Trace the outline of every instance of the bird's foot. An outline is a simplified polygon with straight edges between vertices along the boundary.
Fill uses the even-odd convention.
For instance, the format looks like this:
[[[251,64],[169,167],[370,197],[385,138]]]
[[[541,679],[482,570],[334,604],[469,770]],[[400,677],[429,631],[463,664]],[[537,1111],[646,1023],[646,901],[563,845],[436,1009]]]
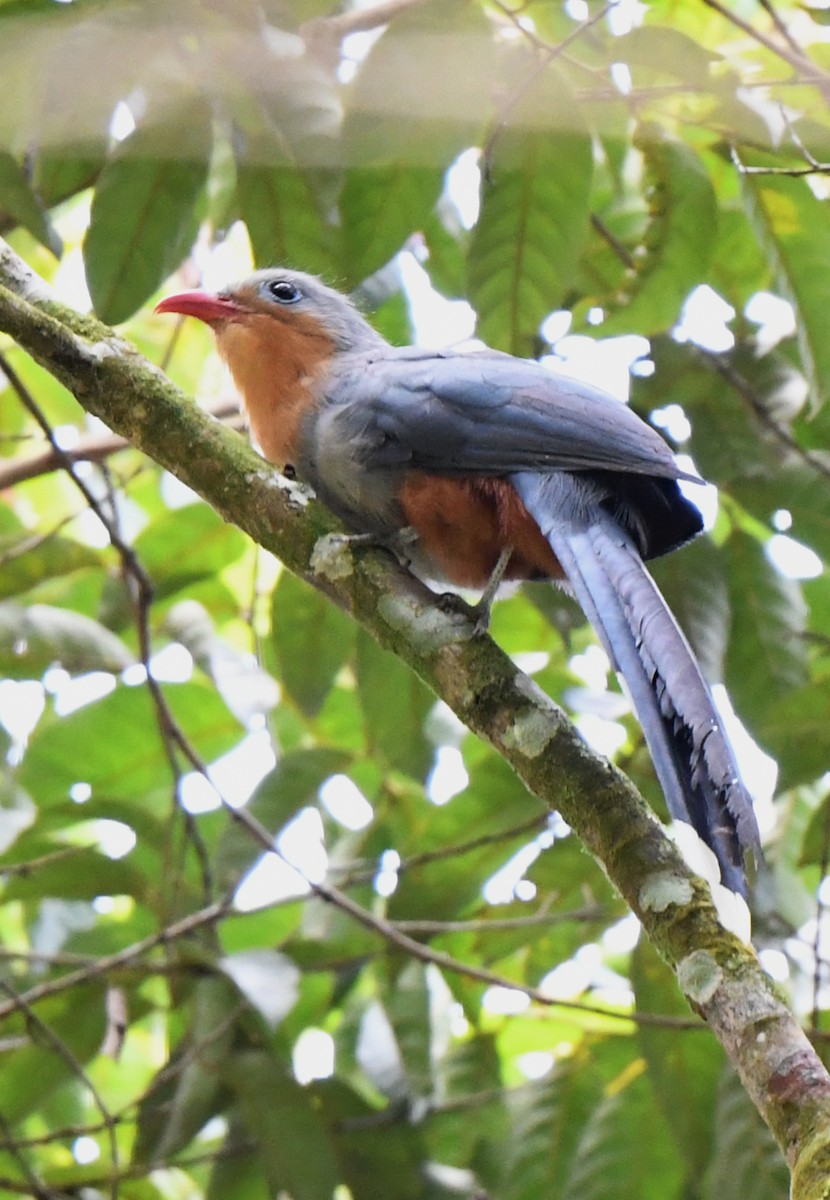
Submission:
[[[451,615],[458,613],[473,623],[472,636],[476,637],[485,635],[489,627],[491,603],[486,601],[483,604],[481,599],[475,603],[470,603],[457,593],[453,592],[443,592],[436,595],[436,601],[441,610]]]
[[[409,550],[418,540],[417,532],[410,525],[389,533],[370,532],[360,533],[334,533],[329,536],[332,542],[342,547],[372,549],[385,549],[394,555],[403,567],[407,568],[412,564]]]
[[[486,632],[489,626],[490,612],[498,590],[503,580],[513,554],[513,546],[508,546],[502,550],[485,587],[478,601],[473,607],[477,614],[476,631],[480,633]]]
[[[488,632],[492,605],[513,553],[512,547],[508,547],[501,552],[489,579],[477,602],[470,604],[454,592],[442,593],[439,598],[439,604],[449,612],[463,612],[473,623],[473,636],[483,636]]]

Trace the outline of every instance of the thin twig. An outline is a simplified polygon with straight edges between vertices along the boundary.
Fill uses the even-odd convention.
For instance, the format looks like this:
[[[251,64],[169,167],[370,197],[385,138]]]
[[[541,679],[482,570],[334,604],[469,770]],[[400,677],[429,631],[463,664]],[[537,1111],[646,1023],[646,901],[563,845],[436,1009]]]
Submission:
[[[618,0],[611,0],[582,23],[559,43],[545,47],[536,66],[525,75],[520,84],[501,106],[496,122],[482,149],[482,159],[485,177],[487,172],[487,166],[492,157],[494,147],[499,137],[507,127],[507,122],[510,114],[531,89],[541,74],[559,57],[563,55],[568,46],[581,37],[594,26],[604,19],[615,6]]]
[[[402,858],[395,868],[395,874],[399,876],[418,867],[448,859],[453,859],[487,846],[501,843],[521,835],[544,829],[550,820],[550,814],[546,812],[519,824],[498,832],[484,835],[462,842],[448,845]],[[338,864],[331,869],[339,875],[339,887],[353,886],[371,881],[376,877],[378,869],[376,861],[369,867],[355,867],[353,863]]]
[[[804,55],[804,51],[798,44],[793,37],[788,28],[774,7],[770,0],[758,0],[759,4],[767,13],[772,21],[774,26],[779,34],[785,41],[793,52],[798,55]]]
[[[0,369],[17,395],[20,402],[41,429],[59,466],[63,468],[82,495],[91,511],[98,517],[121,561],[123,573],[134,609],[139,650],[139,659],[145,670],[146,682],[155,709],[157,722],[174,781],[177,800],[181,775],[174,750],[177,745],[190,760],[189,748],[168,704],[163,691],[153,674],[151,665],[152,645],[150,626],[150,610],[153,599],[153,585],[133,548],[121,537],[115,518],[106,512],[102,504],[79,474],[71,457],[57,440],[52,426],[27,386],[4,353],[0,352]],[[179,803],[190,839],[200,863],[205,896],[212,894],[210,860],[193,816]]]
[[[115,433],[89,435],[81,438],[75,446],[63,449],[60,457],[51,445],[28,457],[0,462],[0,490],[14,486],[22,482],[43,476],[64,468],[67,460],[71,462],[100,462],[121,451],[131,448],[131,442]],[[242,427],[244,420],[239,413],[238,404],[231,401],[226,401],[214,407],[206,409],[210,414],[234,427]]]
[[[50,1190],[35,1172],[23,1151],[25,1147],[22,1143],[14,1140],[12,1136],[12,1129],[10,1124],[0,1108],[0,1129],[5,1135],[0,1141],[0,1147],[10,1154],[17,1163],[31,1190],[31,1195],[38,1200],[52,1200],[52,1194]]]
[[[695,346],[696,353],[716,370],[736,391],[747,404],[758,419],[786,449],[799,458],[805,465],[826,479],[830,479],[830,463],[799,444],[794,437],[773,418],[748,382],[722,355],[700,346]]]
[[[500,918],[484,918],[477,920],[433,921],[419,920],[395,920],[395,927],[405,933],[423,936],[440,936],[444,934],[461,932],[486,933],[501,931],[518,930],[567,922],[598,922],[608,917],[608,907],[601,905],[594,905],[583,909],[560,912],[541,911],[524,917]]]
[[[702,1022],[668,1015],[636,1012],[624,1013],[579,1001],[556,999],[534,986],[519,984],[514,980],[483,968],[474,967],[414,939],[401,930],[397,924],[369,912],[332,885],[308,882],[312,891],[321,899],[333,904],[366,928],[378,934],[398,949],[419,960],[488,985],[515,991],[545,1007],[562,1008],[640,1025],[687,1030],[705,1029]],[[296,865],[289,863],[296,870]]]
[[[10,1151],[54,1144],[56,1142],[73,1141],[80,1137],[89,1136],[102,1132],[107,1128],[107,1121],[98,1121],[81,1125],[67,1126],[49,1131],[42,1134],[20,1137],[13,1136],[7,1131],[6,1137],[0,1138],[0,1151]],[[113,1124],[123,1125],[127,1122],[135,1123],[136,1117],[127,1117],[124,1112],[111,1115]]]
[[[226,1143],[214,1150],[185,1156],[173,1156],[167,1161],[154,1161],[151,1167],[141,1161],[122,1166],[116,1175],[112,1174],[104,1175],[99,1171],[82,1177],[73,1177],[71,1187],[66,1187],[59,1193],[53,1188],[48,1189],[42,1200],[56,1200],[56,1196],[77,1196],[111,1182],[119,1183],[135,1179],[142,1179],[148,1176],[151,1170],[159,1170],[165,1167],[185,1170],[191,1167],[213,1164],[217,1161],[243,1154],[249,1156],[260,1147],[252,1140],[241,1140],[231,1145]],[[0,1176],[0,1189],[24,1196],[30,1193],[28,1184],[8,1176]]]
[[[634,257],[625,246],[621,243],[597,214],[592,213],[590,219],[593,226],[616,254],[622,263],[629,269],[633,270],[637,266]]]
[[[109,1184],[112,1200],[117,1200],[118,1190],[117,1168],[119,1161],[119,1152],[116,1134],[116,1124],[99,1090],[83,1065],[69,1047],[34,1011],[31,1005],[14,994],[13,989],[4,981],[0,979],[0,990],[14,997],[16,1008],[23,1013],[30,1028],[37,1029],[41,1038],[50,1044],[88,1091],[100,1113],[105,1126],[110,1153],[110,1159],[113,1170],[106,1180]]]
[[[223,919],[230,912],[230,900],[223,899],[166,926],[161,930],[120,951],[102,957],[61,977],[34,986],[24,993],[19,994],[0,1004],[0,1020],[22,1009],[26,1009],[43,1000],[66,991],[91,980],[101,978],[112,972],[129,965],[139,958],[157,948],[165,946],[204,927],[214,924]]]
[[[791,140],[808,163],[818,170],[826,170],[830,168],[827,164],[821,164],[812,154],[804,143],[795,127],[785,106],[780,103],[779,108],[782,119],[786,127]]]
[[[545,1006],[560,1007],[617,1020],[658,1027],[695,1030],[705,1028],[701,1022],[666,1015],[645,1013],[620,1013],[603,1007],[580,1002],[555,999],[540,990],[484,969],[474,967],[416,940],[400,930],[397,924],[367,910],[333,884],[318,883],[308,878],[297,865],[284,855],[265,826],[246,809],[234,807],[218,792],[224,808],[230,817],[250,834],[263,850],[276,856],[300,876],[314,895],[344,912],[362,926],[375,933],[393,946],[422,961],[487,984],[514,990]],[[206,767],[202,766],[200,771],[209,779]],[[0,1005],[0,1018],[4,1012]]]
[[[786,62],[801,75],[800,83],[814,83],[823,88],[830,86],[830,76],[807,57],[800,49],[794,50],[787,44],[782,46],[746,21],[735,12],[729,9],[718,0],[701,0],[704,5],[716,12],[746,35]]]
[[[803,167],[764,166],[753,166],[744,163],[734,145],[730,144],[729,149],[731,161],[741,175],[748,176],[782,176],[794,178],[830,173],[830,164],[820,163],[809,157],[810,165]]]

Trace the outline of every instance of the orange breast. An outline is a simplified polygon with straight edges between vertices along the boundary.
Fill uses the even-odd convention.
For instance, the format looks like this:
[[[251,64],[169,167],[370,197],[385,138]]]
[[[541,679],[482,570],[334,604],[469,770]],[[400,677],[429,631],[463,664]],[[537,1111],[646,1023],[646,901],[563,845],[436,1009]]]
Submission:
[[[296,318],[293,323],[279,321],[268,315],[256,313],[239,322],[229,322],[217,332],[217,345],[231,372],[242,396],[253,436],[267,459],[282,468],[297,461],[300,426],[304,416],[314,402],[314,385],[333,354],[333,343],[317,323]]]
[[[489,580],[502,550],[510,546],[514,550],[505,579],[562,578],[563,572],[553,552],[512,486],[503,479],[452,479],[413,472],[407,475],[400,494],[400,502],[407,521],[417,532],[425,549],[440,567],[444,578],[459,586],[483,588]]]

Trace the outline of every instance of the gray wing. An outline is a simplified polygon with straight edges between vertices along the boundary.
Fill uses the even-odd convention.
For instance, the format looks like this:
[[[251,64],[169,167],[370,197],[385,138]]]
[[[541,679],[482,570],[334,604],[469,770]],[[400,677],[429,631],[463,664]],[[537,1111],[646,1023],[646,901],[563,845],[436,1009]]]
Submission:
[[[537,363],[491,352],[471,354],[438,353],[406,348],[372,354],[343,356],[325,384],[325,403],[352,411],[337,414],[352,434],[360,425],[364,465],[370,468],[408,467],[443,474],[506,474],[526,470],[609,470],[675,479],[683,477],[665,440],[622,402],[591,386],[554,373]]]

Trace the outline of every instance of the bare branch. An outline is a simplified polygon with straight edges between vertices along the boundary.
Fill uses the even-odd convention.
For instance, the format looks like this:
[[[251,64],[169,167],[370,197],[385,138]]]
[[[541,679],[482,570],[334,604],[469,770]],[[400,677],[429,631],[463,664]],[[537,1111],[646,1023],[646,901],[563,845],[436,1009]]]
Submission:
[[[73,464],[80,462],[102,462],[120,451],[131,448],[130,441],[116,434],[107,433],[89,435],[80,439],[76,445],[70,448],[62,448],[58,454],[53,447],[49,446],[28,457],[5,460],[0,460],[0,490],[14,486],[19,483],[45,475],[64,468],[67,461]],[[237,403],[227,401],[205,409],[212,416],[227,423],[232,428],[242,428],[243,422]]]
[[[719,13],[722,17],[749,37],[786,62],[799,74],[801,83],[814,83],[824,90],[830,86],[830,75],[810,59],[787,38],[783,46],[765,34],[718,0],[702,0],[704,5]]]

